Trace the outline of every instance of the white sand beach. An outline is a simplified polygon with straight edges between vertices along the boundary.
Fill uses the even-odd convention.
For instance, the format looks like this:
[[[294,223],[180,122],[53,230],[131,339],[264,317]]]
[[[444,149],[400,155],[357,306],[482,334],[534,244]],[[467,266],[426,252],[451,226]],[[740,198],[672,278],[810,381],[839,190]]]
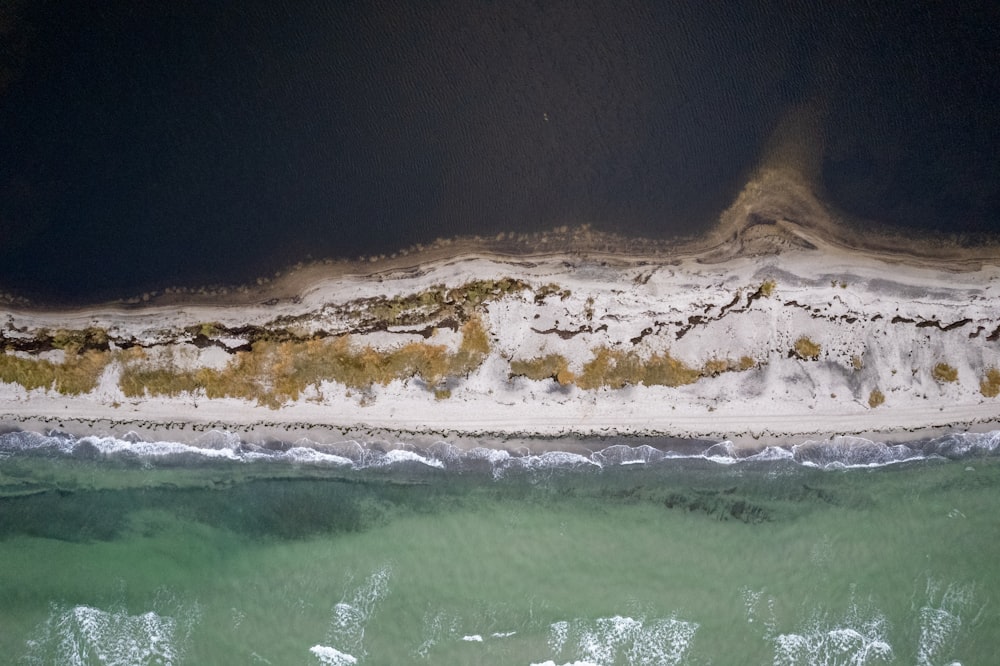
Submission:
[[[403,432],[433,436],[657,435],[725,440],[757,446],[857,434],[887,439],[914,438],[940,431],[1000,429],[1000,398],[989,395],[988,374],[1000,366],[1000,264],[988,249],[968,250],[854,245],[816,221],[823,216],[803,193],[797,219],[765,215],[767,202],[737,202],[719,231],[700,242],[648,254],[578,251],[511,256],[456,245],[352,267],[312,265],[238,298],[172,295],[143,305],[117,304],[62,311],[8,307],[0,310],[6,356],[60,365],[71,352],[52,344],[54,331],[100,330],[107,339],[100,374],[92,390],[71,394],[52,386],[27,387],[16,380],[0,383],[0,420],[9,427],[55,427],[71,430],[100,420],[109,432],[228,429],[244,432]],[[345,348],[384,354],[408,345],[454,355],[462,348],[462,322],[480,322],[489,348],[458,376],[442,376],[431,385],[417,372],[353,387],[315,375],[294,399],[211,396],[199,388],[178,392],[122,390],[126,363],[190,374],[204,368],[222,372],[242,355],[257,353],[262,332],[277,331],[289,345],[328,344],[347,335]],[[683,381],[653,382],[633,367],[632,379],[596,379],[594,361],[602,352],[608,365],[668,359],[688,374]],[[545,376],[545,357],[563,369]],[[470,295],[471,284],[487,291]]]

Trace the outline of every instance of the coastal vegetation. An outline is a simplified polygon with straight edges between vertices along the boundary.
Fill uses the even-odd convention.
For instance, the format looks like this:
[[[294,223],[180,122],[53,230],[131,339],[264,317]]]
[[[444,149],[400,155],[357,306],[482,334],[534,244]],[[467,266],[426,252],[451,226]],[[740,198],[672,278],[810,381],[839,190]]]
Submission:
[[[794,355],[803,360],[817,360],[821,351],[821,346],[806,336],[801,336],[795,342],[793,348]]]
[[[36,389],[53,390],[63,395],[80,395],[88,393],[95,389],[104,370],[111,358],[111,352],[90,350],[81,351],[71,346],[63,351],[65,356],[61,362],[40,358],[28,358],[10,353],[0,354],[0,382],[18,384],[29,390]]]
[[[932,370],[932,375],[937,382],[946,383],[956,382],[958,378],[958,372],[956,368],[946,363],[941,362],[936,364]]]
[[[511,360],[510,365],[510,374],[512,378],[518,376],[538,381],[549,379],[553,379],[561,385],[568,385],[574,383],[575,377],[568,367],[569,363],[565,357],[559,354],[549,354],[542,357],[524,360]]]
[[[552,379],[564,386],[576,385],[584,389],[608,388],[619,389],[629,385],[664,386],[676,387],[693,383],[703,377],[716,376],[724,372],[749,370],[757,364],[751,356],[744,356],[737,361],[725,359],[710,359],[701,369],[692,367],[664,352],[645,357],[634,351],[624,351],[601,346],[594,350],[591,359],[584,364],[579,375],[570,371],[568,359],[559,354],[551,354],[530,359],[510,361],[510,377],[523,377],[537,381]]]
[[[873,409],[881,405],[885,402],[885,397],[881,390],[876,388],[872,390],[869,396],[868,403],[869,407]]]
[[[688,366],[681,361],[671,356],[669,352],[657,353],[645,358],[635,351],[623,351],[602,346],[595,350],[593,358],[584,365],[581,373],[576,382],[581,388],[590,389],[606,387],[616,389],[629,385],[643,384],[649,386],[678,386],[692,383],[702,376],[701,371]]]
[[[981,382],[980,387],[981,392],[984,397],[997,397],[1000,393],[1000,369],[994,367],[986,370],[984,378]]]
[[[342,308],[342,315],[359,322],[374,321],[390,326],[422,324],[450,317],[469,317],[477,307],[510,295],[532,290],[537,303],[554,294],[566,299],[570,293],[553,284],[544,285],[535,290],[523,280],[507,277],[498,279],[473,280],[459,286],[450,288],[444,285],[436,285],[420,292],[392,297],[374,297],[350,302]]]
[[[126,396],[134,398],[202,393],[208,398],[242,398],[273,408],[298,399],[312,386],[318,391],[323,381],[337,382],[351,389],[367,391],[377,384],[386,385],[395,380],[418,379],[441,400],[450,394],[446,382],[474,371],[489,353],[489,341],[481,320],[473,316],[461,327],[462,338],[457,350],[452,351],[445,345],[422,342],[411,342],[395,348],[382,350],[367,346],[357,348],[348,334],[330,339],[275,341],[260,340],[248,351],[237,352],[232,360],[222,369],[209,368],[181,369],[149,356],[143,349],[133,349],[121,355],[120,387]]]

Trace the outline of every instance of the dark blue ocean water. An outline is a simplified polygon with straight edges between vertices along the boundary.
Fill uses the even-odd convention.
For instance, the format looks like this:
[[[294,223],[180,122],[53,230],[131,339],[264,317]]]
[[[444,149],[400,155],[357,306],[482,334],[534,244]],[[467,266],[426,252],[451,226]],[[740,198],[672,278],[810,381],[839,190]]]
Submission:
[[[757,165],[775,128],[799,105],[808,104],[820,117],[818,130],[798,139],[820,164],[817,185],[828,200],[851,215],[886,224],[954,233],[996,232],[1000,226],[999,15],[995,3],[766,2],[744,3],[545,2],[333,3],[319,2],[105,3],[8,0],[0,12],[0,286],[50,300],[90,301],[156,287],[239,281],[312,257],[346,257],[383,252],[444,236],[534,230],[589,223],[603,230],[657,237],[696,233],[712,225]]]

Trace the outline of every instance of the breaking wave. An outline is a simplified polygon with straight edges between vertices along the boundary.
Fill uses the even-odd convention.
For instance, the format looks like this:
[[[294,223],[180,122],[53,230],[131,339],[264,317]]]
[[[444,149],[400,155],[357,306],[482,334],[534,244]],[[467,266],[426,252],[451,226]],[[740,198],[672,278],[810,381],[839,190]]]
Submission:
[[[590,620],[559,621],[551,625],[548,644],[554,656],[561,660],[570,659],[567,663],[608,665],[622,662],[639,666],[646,665],[661,665],[666,666],[679,664],[685,659],[699,624],[671,617],[650,619],[615,616]],[[550,660],[537,665],[553,664],[557,663]]]
[[[715,442],[677,441],[655,446],[645,443],[616,443],[600,447],[602,441],[575,440],[566,444],[579,452],[551,450],[540,453],[503,449],[504,441],[489,442],[492,446],[460,447],[442,440],[425,447],[403,442],[345,440],[333,443],[321,443],[306,439],[284,442],[253,443],[229,431],[211,431],[189,442],[147,441],[132,432],[122,437],[91,435],[79,437],[56,431],[45,432],[15,431],[0,434],[0,459],[17,455],[67,457],[78,459],[130,461],[150,465],[182,465],[210,461],[230,461],[236,463],[279,463],[343,468],[356,470],[407,467],[465,472],[488,472],[496,479],[513,472],[533,472],[557,469],[596,469],[642,465],[660,465],[683,460],[702,460],[721,465],[783,462],[824,469],[868,468],[921,460],[960,460],[1000,455],[1000,430],[986,433],[955,433],[932,439],[893,444],[857,437],[837,437],[824,441],[808,441],[792,446],[741,447],[729,441]],[[561,440],[542,441],[547,448],[559,446]]]
[[[342,666],[356,663],[367,655],[364,643],[366,627],[380,601],[388,594],[391,569],[386,565],[375,571],[362,583],[355,588],[333,607],[330,625],[326,638],[327,645],[314,645],[310,650],[324,666]]]
[[[177,664],[182,660],[193,628],[199,620],[200,614],[197,608],[177,608],[175,616],[162,615],[152,611],[131,616],[124,608],[106,610],[86,605],[69,606],[53,604],[46,620],[38,626],[33,637],[27,643],[28,651],[23,660],[27,664],[84,664],[97,663],[109,666],[129,666],[141,664]]]

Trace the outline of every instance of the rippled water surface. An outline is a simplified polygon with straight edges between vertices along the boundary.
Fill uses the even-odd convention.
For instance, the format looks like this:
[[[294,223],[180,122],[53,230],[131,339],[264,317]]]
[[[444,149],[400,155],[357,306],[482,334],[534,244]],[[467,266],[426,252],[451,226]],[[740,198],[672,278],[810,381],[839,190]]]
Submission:
[[[162,664],[236,663],[285,664],[568,664],[982,664],[999,652],[1000,586],[997,434],[952,437],[900,447],[846,440],[739,456],[726,444],[691,446],[682,454],[658,447],[619,442],[588,455],[557,453],[527,457],[481,450],[465,454],[443,442],[422,450],[360,444],[311,448],[304,442],[264,451],[223,433],[198,445],[9,432],[0,436],[0,654],[3,663]]]

